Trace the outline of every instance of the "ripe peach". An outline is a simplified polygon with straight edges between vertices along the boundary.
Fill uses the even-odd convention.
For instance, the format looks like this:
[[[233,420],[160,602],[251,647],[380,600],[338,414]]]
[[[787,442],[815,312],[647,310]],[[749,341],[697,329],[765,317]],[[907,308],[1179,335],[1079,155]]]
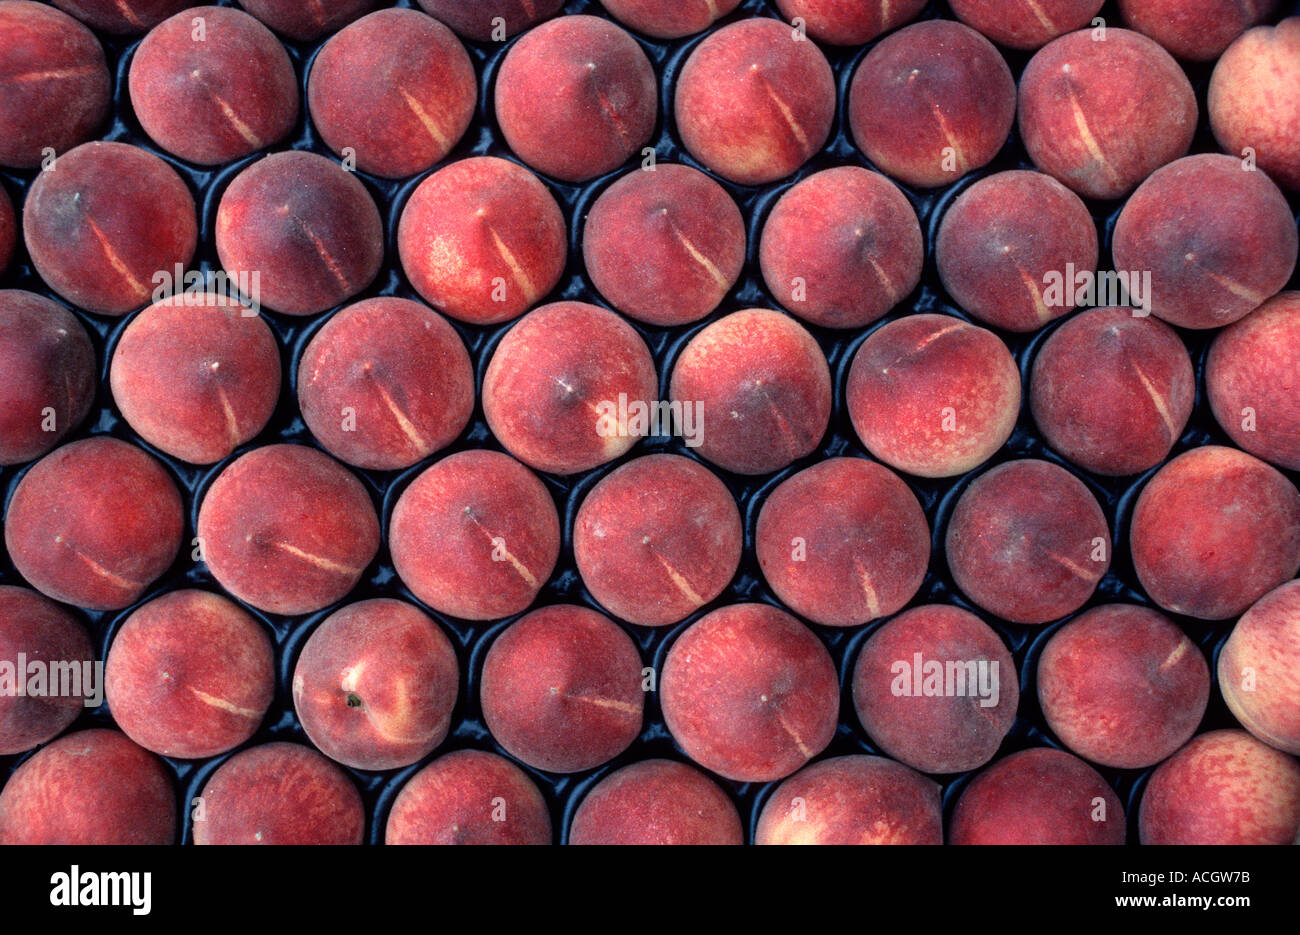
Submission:
[[[1300,581],[1292,580],[1265,595],[1250,608],[1237,623],[1220,653],[1217,672],[1220,689],[1229,707],[1240,723],[1258,738],[1278,749],[1300,755]]]
[[[35,464],[22,478],[9,501],[4,531],[6,548],[18,572],[39,591],[56,600],[95,610],[119,609],[136,602],[150,584],[170,567],[178,552],[184,523],[181,499],[174,480],[157,460],[131,444],[101,435],[62,446]]]
[[[730,13],[740,5],[741,0],[601,0],[602,6],[615,18],[631,29],[661,39],[674,39],[703,31],[720,18]]]
[[[685,166],[661,163],[653,169],[629,172],[604,191],[590,209],[583,233],[584,262],[595,286],[616,309],[633,318],[653,325],[674,326],[699,320],[716,308],[736,283],[745,261],[746,231],[740,211],[725,190],[705,174]]]
[[[948,565],[959,588],[980,607],[1010,622],[1041,625],[1076,611],[1088,600],[1110,565],[1111,541],[1104,514],[1089,488],[1063,468],[1042,460],[1024,459],[1004,463],[982,474],[965,489],[953,512],[946,539]]]
[[[108,653],[105,670],[105,693],[115,722],[134,742],[159,755],[184,759],[206,758],[230,750],[247,740],[257,730],[270,705],[276,685],[271,641],[258,622],[227,598],[197,590],[177,590],[154,599],[134,611],[116,633]]]
[[[915,210],[899,189],[884,176],[857,167],[847,166],[821,171],[800,181],[782,195],[765,222],[760,245],[760,261],[764,280],[775,298],[794,315],[812,324],[835,328],[860,328],[880,318],[918,286],[925,248]]]
[[[1283,474],[1249,454],[1221,446],[1206,446],[1183,453],[1160,469],[1141,491],[1134,508],[1129,545],[1138,577],[1151,598],[1166,610],[1208,620],[1221,620],[1241,614],[1263,595],[1295,576],[1300,567],[1300,492]]]
[[[950,4],[955,15],[966,24],[1000,45],[1023,50],[1036,49],[1063,34],[1089,25],[1103,5],[1104,0],[1035,0],[1031,3],[1020,0],[951,0]]]
[[[821,148],[830,134],[835,113],[836,93],[833,75],[827,60],[814,43],[801,38],[783,22],[757,17],[736,21],[711,34],[693,50],[678,76],[674,109],[678,132],[688,152],[708,169],[735,183],[758,186],[791,175]]]
[[[748,309],[729,314],[696,333],[677,358],[671,375],[670,396],[672,403],[701,412],[699,455],[726,470],[742,474],[768,474],[812,453],[827,430],[831,408],[831,379],[825,356],[812,335],[788,315],[764,309]]]
[[[690,766],[667,759],[651,759],[628,765],[606,776],[589,791],[575,812],[569,832],[568,843],[574,845],[742,845],[745,839],[740,817],[733,802],[712,780]]]
[[[855,46],[869,42],[877,36],[915,18],[925,6],[925,0],[902,0],[896,3],[888,0],[789,0],[776,0],[776,5],[783,16],[792,22],[797,18],[801,20],[807,34],[816,40],[830,44]]]
[[[835,732],[839,703],[839,680],[828,650],[810,630],[786,612],[765,604],[749,603],[719,608],[696,621],[672,644],[661,674],[661,699],[665,723],[680,747],[693,761],[726,778],[742,782],[766,782],[790,775],[827,747]]]
[[[116,35],[129,35],[142,33],[189,6],[189,0],[50,0],[54,5],[97,30]]]
[[[479,693],[484,720],[493,737],[512,756],[535,768],[557,773],[579,772],[603,764],[625,750],[641,732],[643,716],[642,663],[635,643],[617,624],[593,610],[574,605],[554,605],[531,612],[510,626],[494,641],[484,661]]]
[[[661,626],[677,622],[717,597],[734,577],[741,558],[743,535],[740,513],[730,492],[705,466],[681,456],[664,454],[636,458],[607,475],[585,496],[574,521],[573,546],[579,573],[592,596],[616,617],[638,625]]]
[[[371,10],[377,5],[378,0],[312,0],[308,4],[298,0],[240,0],[241,6],[268,26],[289,38],[300,41],[310,41],[337,30]]]
[[[1020,413],[1021,383],[1018,369],[1005,344],[994,333],[943,314],[911,314],[887,324],[872,333],[856,352],[846,386],[848,411],[855,430],[865,447],[876,457],[898,470],[924,477],[946,477],[964,473],[988,460],[1009,439]]]
[[[476,0],[468,4],[463,0],[418,0],[419,6],[466,38],[481,42],[498,42],[527,29],[559,12],[565,0]]]
[[[235,597],[264,611],[288,615],[310,613],[342,599],[354,587],[377,552],[381,537],[374,505],[361,482],[337,462],[318,450],[298,445],[278,444],[259,448],[242,455],[223,470],[203,497],[197,524],[203,559],[218,582]]]
[[[528,608],[554,568],[560,549],[560,527],[555,502],[541,481],[523,465],[502,453],[472,449],[448,456],[422,472],[400,496],[390,518],[389,543],[396,572],[417,598],[441,613],[472,620],[486,620],[514,615]]]
[[[1269,17],[1276,5],[1275,0],[1170,0],[1119,0],[1119,9],[1126,25],[1152,38],[1177,58],[1195,61],[1208,61],[1219,57],[1239,35]]]

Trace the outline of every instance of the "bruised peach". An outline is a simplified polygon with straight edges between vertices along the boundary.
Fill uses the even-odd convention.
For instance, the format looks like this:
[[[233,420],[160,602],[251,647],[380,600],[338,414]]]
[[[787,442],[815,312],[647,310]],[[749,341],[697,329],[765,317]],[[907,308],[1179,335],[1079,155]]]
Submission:
[[[741,0],[601,0],[602,6],[615,18],[631,29],[661,39],[674,39],[703,31],[720,18],[730,13],[740,5]]]
[[[679,762],[663,759],[651,759],[629,765],[606,776],[588,792],[576,810],[569,830],[568,843],[572,845],[743,845],[744,834],[736,807],[723,790],[699,771]]]
[[[190,6],[189,0],[50,0],[56,6],[97,30],[116,35],[141,34],[171,16]]]
[[[963,0],[949,0],[953,13],[966,24],[1000,45],[1023,50],[1035,49],[1063,34],[1089,25],[1103,5],[1103,0]]]
[[[1171,0],[1119,0],[1119,8],[1126,25],[1152,38],[1173,55],[1181,59],[1196,61],[1208,61],[1219,57],[1239,35],[1269,17],[1276,5],[1276,0]]]
[[[478,0],[468,3],[463,0],[418,0],[420,7],[466,38],[481,42],[498,42],[527,29],[559,12],[564,0]]]
[[[925,6],[925,0],[836,0],[776,0],[776,4],[782,15],[793,23],[798,19],[809,36],[821,42],[836,45],[863,45],[877,36],[915,18]]]
[[[240,5],[272,29],[294,40],[309,41],[336,30],[373,9],[379,0],[315,0],[305,3],[300,0],[240,0]]]
[[[1294,754],[1300,754],[1300,581],[1293,580],[1268,593],[1253,605],[1235,625],[1219,656],[1217,673],[1219,686],[1226,702],[1238,721],[1257,737],[1276,748]]]

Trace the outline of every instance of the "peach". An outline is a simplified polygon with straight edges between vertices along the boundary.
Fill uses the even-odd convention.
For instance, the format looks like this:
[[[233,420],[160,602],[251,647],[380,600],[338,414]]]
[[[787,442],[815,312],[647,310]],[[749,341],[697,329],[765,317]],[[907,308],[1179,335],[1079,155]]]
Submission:
[[[975,29],[994,42],[1014,49],[1031,50],[1036,49],[1063,34],[1089,25],[1103,5],[1104,0],[1035,0],[1031,3],[1020,0],[951,0],[950,4],[955,15],[967,25]]]
[[[105,670],[105,689],[109,707],[118,726],[137,744],[160,755],[184,759],[206,758],[228,751],[250,738],[260,725],[272,701],[275,688],[273,651],[270,639],[256,620],[228,599],[202,590],[177,590],[154,599],[135,610],[116,633],[108,652]]]
[[[998,761],[975,777],[961,794],[952,817],[949,839],[950,844],[1042,845],[1047,844],[1121,845],[1126,839],[1125,815],[1120,800],[1102,776],[1081,760],[1065,752],[1048,748],[1022,750]]]
[[[1292,845],[1300,831],[1300,763],[1240,730],[1221,730],[1199,735],[1155,771],[1146,786],[1138,813],[1141,844],[1263,844]]]
[[[86,143],[57,158],[54,170],[40,172],[28,193],[23,214],[24,239],[35,268],[45,282],[71,304],[98,314],[121,315],[148,303],[161,274],[172,275],[173,270],[190,263],[199,238],[194,198],[182,178],[162,159],[142,149],[117,142]]]
[[[9,501],[5,524],[5,546],[18,572],[35,588],[55,600],[94,610],[121,609],[133,603],[169,568],[178,554],[184,523],[181,498],[174,480],[160,462],[136,447],[111,437],[99,436],[66,444],[40,460],[22,478]]]
[[[754,843],[761,845],[887,845],[891,844],[942,845],[943,822],[938,784],[895,762],[876,756],[839,756],[814,763],[783,782],[765,803],[758,819]]]
[[[703,31],[720,18],[730,13],[740,5],[741,0],[601,0],[602,6],[615,18],[631,29],[659,39],[675,39]]]
[[[497,619],[518,613],[530,606],[554,568],[560,549],[560,527],[554,499],[540,480],[522,464],[499,452],[471,449],[444,458],[421,473],[399,497],[390,521],[389,544],[396,573],[418,599],[441,613],[471,620]]]
[[[852,675],[853,699],[859,720],[876,746],[890,756],[925,773],[944,774],[963,772],[983,766],[993,758],[1012,727],[1020,698],[1016,664],[999,635],[972,613],[949,605],[923,605],[906,611],[876,630],[863,645]]]
[[[556,773],[580,772],[605,763],[627,749],[641,732],[644,702],[642,663],[635,643],[617,624],[595,611],[575,605],[560,604],[533,611],[509,626],[493,643],[484,660],[480,686],[480,698],[484,721],[495,740],[510,754],[533,768]]]
[[[1209,670],[1204,655],[1194,642],[1168,618],[1153,610],[1132,605],[1112,604],[1091,608],[1055,632],[1044,647],[1037,666],[1037,689],[1040,705],[1049,726],[1068,748],[1093,762],[1122,769],[1144,768],[1165,759],[1192,738],[1205,712],[1210,690]]]
[[[392,806],[386,823],[385,843],[391,845],[479,844],[486,845],[547,845],[552,843],[552,827],[547,805],[537,787],[524,772],[504,757],[475,750],[463,750],[445,755],[417,772],[402,788]]]
[[[450,640],[428,616],[410,604],[391,599],[372,599],[344,607],[329,616],[314,630],[304,646],[295,666],[292,687],[295,713],[312,743],[330,758],[356,769],[383,770],[410,765],[433,751],[448,735],[459,684],[457,661]]]
[[[673,367],[669,391],[672,404],[700,413],[698,454],[723,469],[740,474],[763,474],[777,471],[814,452],[826,432],[831,412],[831,383],[828,362],[813,336],[791,317],[771,310],[749,309],[729,314],[696,333],[679,355]]]
[[[13,256],[17,233],[16,220],[12,202],[6,190],[0,184],[0,274],[6,270]]]
[[[0,369],[6,376],[0,383],[0,465],[21,463],[43,456],[86,417],[94,398],[97,379],[94,350],[85,328],[63,306],[41,296],[20,290],[0,290]]]
[[[362,291],[375,279],[383,258],[383,230],[378,210],[364,185],[339,165],[314,153],[298,151],[277,153],[258,160],[238,174],[222,196],[216,217],[216,247],[222,264],[230,276],[258,277],[263,303],[272,310],[291,315],[310,315],[338,305]]]
[[[382,297],[363,301],[338,311],[313,337],[299,361],[297,393],[304,421],[324,447],[341,460],[358,467],[385,470],[405,468],[452,443],[468,424],[475,402],[474,376],[469,355],[459,335],[446,320],[420,303],[400,298]]]
[[[929,560],[931,533],[917,496],[895,475],[883,466],[860,458],[838,457],[823,461],[787,478],[767,496],[758,517],[754,547],[764,578],[783,603],[804,617],[826,626],[853,626],[899,611],[916,593],[924,579]]]
[[[596,467],[626,454],[648,428],[640,428],[633,408],[657,411],[658,387],[654,361],[643,338],[615,313],[583,302],[563,301],[537,308],[516,323],[496,346],[484,375],[482,389],[483,411],[492,433],[512,455],[537,470],[569,475]]]
[[[1233,42],[1216,65],[1209,84],[1207,104],[1212,130],[1221,147],[1230,154],[1245,158],[1247,148],[1253,152],[1255,164],[1280,185],[1293,191],[1300,191],[1300,101],[1291,91],[1300,81],[1300,17],[1291,17],[1272,27],[1255,27]]]
[[[48,150],[60,154],[92,138],[105,122],[110,112],[111,81],[102,47],[91,31],[69,16],[43,3],[14,0],[0,4],[0,133],[0,165],[15,168],[35,168],[47,160]]]
[[[836,92],[832,70],[820,50],[785,24],[772,19],[758,17],[739,20],[716,31],[695,47],[678,75],[674,108],[679,137],[692,156],[710,170],[734,183],[760,185],[791,175],[821,149],[830,134],[836,108]]]
[[[1138,32],[1107,27],[1101,40],[1091,28],[1069,33],[1050,42],[1034,55],[1021,75],[1018,120],[1025,147],[1036,166],[1086,198],[1113,199],[1126,195],[1155,170],[1188,153],[1197,123],[1197,104],[1191,84],[1180,66],[1164,49]]]
[[[208,489],[199,509],[197,529],[203,559],[215,579],[235,597],[263,611],[288,615],[309,613],[335,603],[352,590],[379,549],[380,533],[374,505],[361,482],[337,462],[318,450],[298,445],[278,444],[251,450],[226,467]]]
[[[357,169],[387,178],[403,178],[424,171],[445,158],[463,136],[475,111],[477,88],[474,69],[466,50],[451,30],[438,21],[413,10],[386,9],[365,16],[332,37],[315,57],[307,86],[307,99],[314,125],[329,148],[339,155],[354,155]]]
[[[715,475],[699,463],[677,455],[663,454],[636,458],[604,477],[586,496],[577,513],[573,529],[573,550],[583,583],[598,602],[618,618],[638,625],[659,626],[675,623],[716,598],[731,581],[740,563],[743,539],[741,517],[731,493]]]
[[[835,328],[860,328],[877,320],[916,288],[921,274],[924,246],[916,211],[899,189],[883,176],[858,167],[846,166],[821,171],[800,181],[781,196],[764,224],[759,255],[763,277],[774,298],[793,314],[814,325]]]
[[[1168,611],[1208,620],[1222,620],[1243,613],[1259,598],[1295,576],[1300,567],[1300,491],[1280,472],[1249,454],[1234,449],[1211,445],[1185,452],[1161,468],[1144,487],[1133,510],[1129,544],[1139,581],[1154,601]]]
[[[535,27],[512,45],[496,74],[494,101],[495,117],[506,142],[519,158],[538,171],[567,182],[582,182],[616,169],[649,143],[657,118],[657,82],[651,63],[637,42],[623,30],[607,20],[589,15],[566,15]]]
[[[1295,269],[1298,247],[1296,224],[1284,195],[1262,172],[1245,172],[1239,159],[1227,155],[1205,154],[1183,158],[1153,173],[1127,201],[1114,226],[1112,248],[1116,270],[1151,271],[1150,313],[1176,326],[1197,329],[1213,328],[1236,322],[1285,287]]]
[[[500,42],[513,35],[527,29],[559,12],[564,0],[476,0],[470,4],[462,0],[418,0],[419,6],[466,38],[481,42]]]
[[[584,261],[593,284],[614,307],[633,318],[652,325],[671,326],[694,322],[714,310],[737,282],[745,260],[746,230],[740,211],[725,190],[705,174],[683,165],[659,164],[652,170],[636,170],[615,181],[591,206],[583,233]]]
[[[316,751],[298,744],[277,742],[245,749],[224,762],[207,780],[194,807],[193,840],[196,845],[361,845],[365,820],[360,794],[344,772]]]
[[[182,159],[203,165],[216,165],[233,161],[282,140],[293,129],[299,110],[299,91],[293,66],[281,42],[256,19],[240,10],[211,6],[190,8],[152,28],[132,57],[129,75],[130,103],[143,129],[159,146]]]
[[[214,293],[173,295],[149,307],[133,319],[118,340],[112,359],[109,379],[114,401],[130,425],[145,441],[172,456],[198,465],[221,460],[263,431],[276,407],[281,383],[279,348],[267,323],[244,305]]]
[[[854,142],[875,167],[904,183],[925,188],[939,187],[991,162],[1007,141],[1015,116],[1016,84],[999,51],[978,32],[953,21],[930,20],[908,26],[875,45],[856,69],[849,91],[848,116]]]
[[[1119,9],[1126,25],[1152,38],[1173,55],[1181,59],[1196,61],[1208,61],[1219,57],[1239,35],[1269,17],[1276,5],[1276,0],[1137,0],[1119,0]]]
[[[943,286],[963,309],[983,322],[1016,333],[1034,331],[1074,309],[1076,290],[1069,269],[1091,273],[1097,269],[1099,252],[1097,228],[1088,210],[1077,195],[1048,175],[1024,170],[1013,170],[989,175],[963,191],[944,214],[936,240],[937,267]],[[1053,277],[1057,277],[1061,287],[1053,292]]]
[[[864,44],[904,23],[916,18],[925,6],[925,0],[902,0],[896,3],[889,0],[776,0],[776,5],[783,16],[792,22],[798,19],[809,36],[818,41],[830,44],[854,46]]]
[[[1300,581],[1292,580],[1265,595],[1244,614],[1233,629],[1219,656],[1217,673],[1219,686],[1226,702],[1238,721],[1257,737],[1275,748],[1300,755]]]
[[[56,6],[97,30],[116,35],[130,35],[142,33],[171,16],[190,6],[189,0],[50,0]]]
[[[14,771],[0,793],[0,845],[166,845],[174,843],[177,826],[176,804],[171,782],[160,761],[119,732],[106,729],[92,729],[65,735],[37,752]]]
[[[1300,388],[1300,291],[1288,291],[1276,296],[1245,317],[1216,334],[1206,364],[1206,382],[1211,408],[1218,423],[1238,446],[1278,467],[1300,471],[1300,409],[1294,403]]]
[[[310,41],[335,31],[373,9],[379,0],[312,0],[308,4],[298,0],[240,0],[240,5],[272,29],[292,39],[299,41]]]
[[[1104,514],[1090,489],[1064,469],[1047,461],[1024,459],[1004,463],[977,477],[963,492],[952,513],[945,544],[949,568],[958,587],[978,606],[1013,623],[1042,624],[1078,610],[1091,596],[1110,565],[1111,541]]]
[[[1030,406],[1035,421],[1047,442],[1068,460],[1085,469],[1102,475],[1125,476],[1148,470],[1164,460],[1185,429],[1195,401],[1196,380],[1188,350],[1173,329],[1155,319],[1138,317],[1128,308],[1098,308],[1081,312],[1054,331],[1038,352],[1030,375]]]
[[[527,169],[496,157],[475,157],[452,163],[427,177],[412,194],[401,214],[397,237],[402,267],[415,290],[438,310],[458,320],[477,325],[493,324],[518,317],[557,285],[564,270],[568,250],[564,216],[550,191]]]
[[[921,477],[946,477],[964,473],[988,460],[1009,438],[1019,417],[1021,394],[1020,374],[1006,345],[994,333],[943,314],[910,314],[875,330],[856,351],[846,385],[847,405],[853,428],[869,452],[893,468]]]
[[[722,607],[697,620],[671,646],[661,674],[661,700],[665,723],[679,746],[694,761],[723,777],[741,782],[766,782],[787,777],[827,747],[835,732],[839,705],[839,679],[827,648],[807,627],[780,609],[765,604],[749,603]]]
[[[606,776],[588,792],[576,810],[569,830],[568,843],[572,845],[743,845],[744,833],[736,806],[722,789],[699,771],[679,762],[663,759],[651,759],[628,765]]]
[[[24,752],[55,738],[77,718],[88,699],[93,701],[96,685],[88,685],[83,678],[94,659],[94,652],[87,632],[74,616],[60,606],[25,588],[0,585],[0,757]],[[31,669],[32,663],[39,663],[47,675],[43,682],[37,683]],[[77,682],[57,685],[49,684],[57,672]],[[81,690],[80,697],[73,691],[62,691],[64,687]]]

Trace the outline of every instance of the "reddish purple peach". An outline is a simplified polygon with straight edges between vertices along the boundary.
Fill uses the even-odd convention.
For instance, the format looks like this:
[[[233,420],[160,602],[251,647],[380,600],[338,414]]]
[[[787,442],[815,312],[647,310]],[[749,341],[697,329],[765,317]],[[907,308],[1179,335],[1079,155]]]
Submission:
[[[1000,45],[1023,50],[1036,49],[1063,34],[1089,25],[1103,5],[1104,0],[949,0],[953,13],[966,24]]]
[[[615,18],[630,28],[659,39],[675,39],[703,31],[719,19],[735,10],[742,0],[601,0],[601,4]]]
[[[1270,16],[1276,5],[1276,0],[1160,0],[1119,0],[1119,9],[1126,25],[1152,38],[1173,55],[1181,59],[1196,61],[1209,61],[1219,57],[1239,35]]]
[[[679,762],[663,759],[651,759],[627,766],[605,777],[589,791],[575,812],[569,832],[568,843],[572,845],[743,845],[744,834],[737,808],[723,790],[699,771]]]
[[[1220,653],[1217,672],[1219,686],[1227,704],[1240,723],[1258,738],[1278,749],[1300,755],[1300,581],[1293,580],[1266,594],[1241,617]]]
[[[782,15],[793,23],[797,19],[807,34],[818,41],[830,44],[852,46],[862,45],[904,23],[916,18],[925,6],[925,0],[902,0],[896,3],[889,0],[776,0],[776,4]]]
[[[240,0],[240,5],[272,29],[292,39],[299,41],[310,41],[335,31],[373,9],[379,0],[313,0],[305,3],[301,0]]]
[[[502,42],[507,38],[532,27],[560,11],[564,0],[476,0],[468,3],[463,0],[418,0],[420,7],[464,37],[479,42]]]
[[[94,29],[114,35],[132,35],[142,33],[191,5],[189,0],[50,0],[58,7]]]

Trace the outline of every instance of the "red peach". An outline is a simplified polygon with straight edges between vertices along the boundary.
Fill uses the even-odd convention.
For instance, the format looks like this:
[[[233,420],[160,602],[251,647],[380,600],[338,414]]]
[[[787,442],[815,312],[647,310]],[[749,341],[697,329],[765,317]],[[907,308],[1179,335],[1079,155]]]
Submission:
[[[1270,16],[1276,4],[1274,0],[1135,0],[1119,0],[1119,8],[1126,25],[1152,38],[1177,58],[1195,61],[1208,61],[1219,57],[1239,35]]]
[[[530,28],[560,11],[564,0],[476,0],[468,4],[463,0],[418,0],[420,7],[466,38],[481,42],[500,42],[511,36]]]
[[[1228,706],[1241,724],[1257,737],[1275,748],[1300,755],[1300,581],[1293,580],[1268,593],[1253,605],[1235,625],[1219,656],[1217,672],[1220,689]]]
[[[776,4],[782,15],[792,22],[799,18],[808,35],[819,41],[836,45],[862,45],[904,23],[916,18],[925,6],[925,0],[902,0],[896,3],[889,0],[776,0]]]
[[[240,0],[241,5],[269,27],[294,40],[309,41],[335,31],[374,8],[379,0],[315,0],[305,3],[300,0]]]
[[[129,35],[142,33],[171,16],[190,6],[190,0],[50,0],[54,5],[97,30],[116,35]]]
[[[652,759],[629,765],[606,776],[589,791],[575,812],[569,832],[568,843],[574,845],[743,845],[744,834],[736,807],[723,790],[700,772],[682,763],[663,759]]]
[[[1011,48],[1026,50],[1035,49],[1063,34],[1089,25],[1103,5],[1104,0],[965,0],[950,0],[953,13],[961,20],[993,41]]]
[[[659,39],[674,39],[703,31],[719,19],[735,10],[742,0],[601,0],[601,4],[615,18],[630,28]]]

